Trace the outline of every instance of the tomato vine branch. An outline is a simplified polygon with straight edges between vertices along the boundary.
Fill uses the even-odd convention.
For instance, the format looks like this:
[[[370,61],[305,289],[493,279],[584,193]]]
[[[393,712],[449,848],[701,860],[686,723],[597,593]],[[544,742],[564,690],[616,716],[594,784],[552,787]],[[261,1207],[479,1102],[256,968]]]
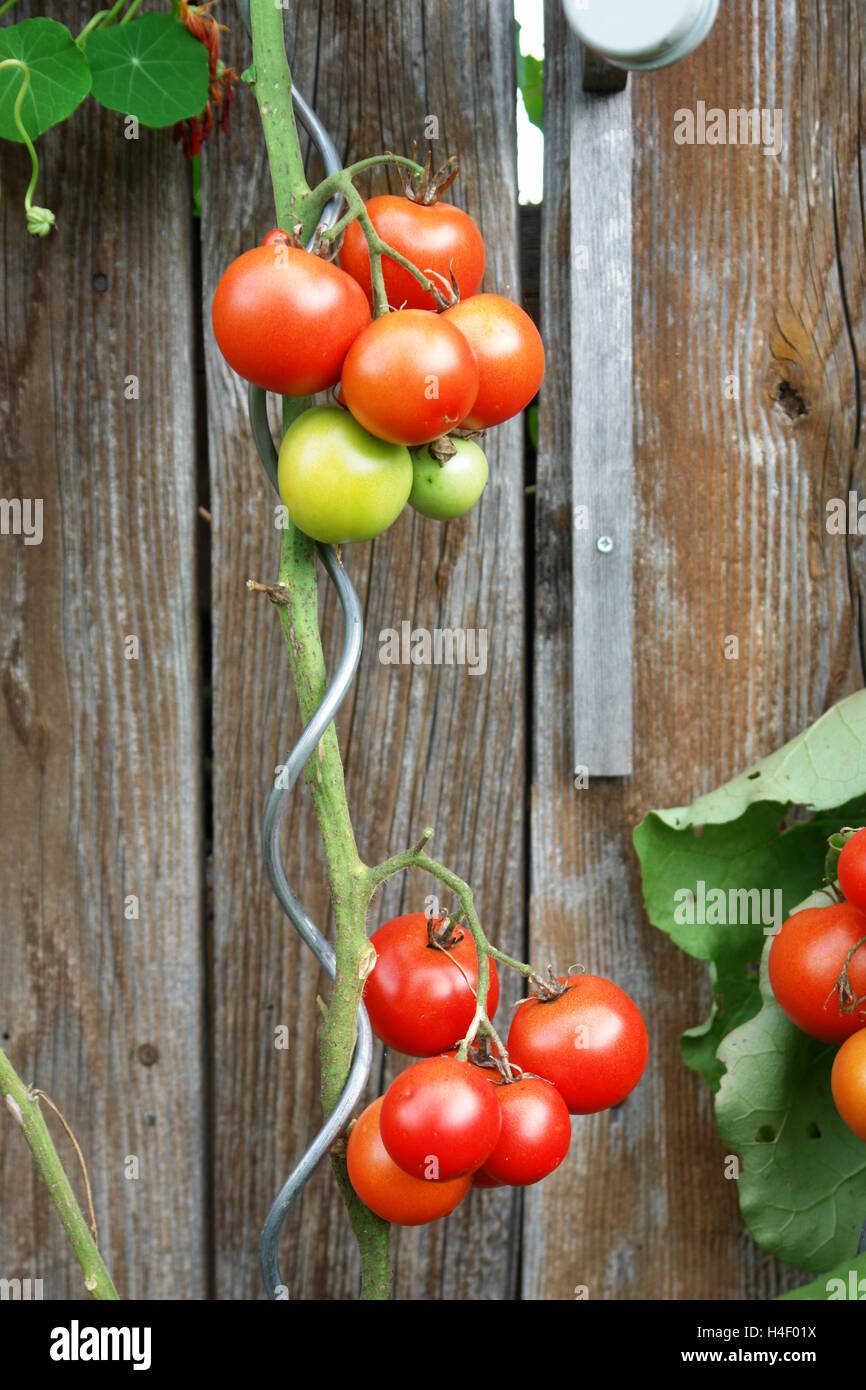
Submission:
[[[4,1052],[0,1049],[0,1094],[9,1113],[19,1125],[45,1183],[84,1276],[84,1286],[95,1299],[116,1300],[118,1295],[76,1198],[47,1127],[39,1105],[39,1094],[23,1083]]]

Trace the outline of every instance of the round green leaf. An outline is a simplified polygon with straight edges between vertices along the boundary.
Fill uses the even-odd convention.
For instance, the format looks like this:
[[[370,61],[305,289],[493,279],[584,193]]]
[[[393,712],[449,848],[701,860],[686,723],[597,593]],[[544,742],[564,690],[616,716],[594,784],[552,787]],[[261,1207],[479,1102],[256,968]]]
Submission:
[[[22,104],[21,118],[28,135],[34,140],[45,131],[68,117],[88,94],[91,86],[91,77],[87,62],[64,25],[47,18],[34,18],[0,29],[0,62],[11,57],[24,62],[30,70],[30,85]],[[13,107],[20,91],[23,75],[19,68],[7,68],[0,71],[0,138],[23,143],[13,118]]]
[[[182,119],[200,114],[208,101],[209,71],[207,49],[169,14],[150,14],[126,24],[94,31],[84,42],[93,80],[93,94],[104,107],[136,117],[142,124],[153,127],[169,126]]]

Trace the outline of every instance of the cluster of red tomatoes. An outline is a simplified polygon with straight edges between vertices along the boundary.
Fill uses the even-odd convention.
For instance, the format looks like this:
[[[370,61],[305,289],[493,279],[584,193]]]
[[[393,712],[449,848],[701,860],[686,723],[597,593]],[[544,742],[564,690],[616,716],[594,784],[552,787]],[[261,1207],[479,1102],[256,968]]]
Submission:
[[[544,353],[538,330],[520,307],[502,296],[478,293],[485,266],[485,246],[475,222],[458,208],[437,202],[427,205],[402,196],[381,196],[367,201],[365,210],[381,239],[420,269],[452,305],[439,313],[434,299],[397,260],[381,258],[385,289],[392,312],[371,319],[373,297],[368,241],[356,221],[346,229],[338,266],[297,246],[279,229],[269,233],[262,246],[243,253],[225,271],[215,293],[212,316],[216,341],[229,364],[249,382],[285,396],[306,397],[339,385],[339,405],[315,406],[301,414],[284,436],[279,459],[279,492],[295,525],[316,540],[332,543],[370,539],[391,525],[407,502],[423,515],[444,521],[464,514],[479,498],[489,477],[486,457],[476,442],[451,431],[482,431],[520,413],[536,394],[544,372]],[[450,435],[447,449],[427,447]]]
[[[836,872],[845,901],[823,907],[805,909],[788,918],[773,941],[768,960],[770,984],[777,1002],[793,1023],[809,1036],[831,1044],[841,1044],[832,1066],[831,1085],[834,1102],[843,1120],[860,1139],[866,1141],[866,827],[850,836],[841,851]]]
[[[534,994],[517,1006],[507,1038],[510,1075],[479,1047],[472,1047],[468,1061],[458,1061],[457,1044],[471,1027],[477,1004],[478,956],[471,934],[418,912],[388,921],[371,936],[378,960],[365,985],[364,998],[374,1033],[390,1047],[420,1059],[400,1073],[385,1093],[366,1108],[350,1132],[347,1155],[349,1178],[362,1201],[382,1218],[401,1225],[421,1225],[449,1214],[466,1195],[471,1187],[528,1186],[546,1177],[560,1165],[570,1145],[572,1114],[588,1114],[619,1104],[638,1083],[647,1061],[648,1041],[643,1017],[629,996],[609,980],[585,974],[565,977],[552,987],[546,1000]],[[496,964],[490,957],[487,1011],[492,1018],[500,996]]]

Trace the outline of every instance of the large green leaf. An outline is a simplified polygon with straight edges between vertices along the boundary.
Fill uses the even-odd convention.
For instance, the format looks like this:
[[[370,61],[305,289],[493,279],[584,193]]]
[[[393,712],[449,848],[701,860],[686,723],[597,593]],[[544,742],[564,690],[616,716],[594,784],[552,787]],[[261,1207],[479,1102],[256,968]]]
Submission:
[[[828,1301],[851,1300],[862,1301],[866,1300],[866,1253],[842,1261],[839,1265],[824,1273],[816,1280],[780,1296],[777,1301],[822,1300]]]
[[[866,1212],[866,1146],[854,1137],[837,1115],[829,1086],[833,1049],[804,1035],[790,1023],[772,998],[765,966],[771,939],[765,929],[804,905],[828,901],[824,880],[827,838],[843,826],[866,823],[866,692],[860,691],[833,708],[801,736],[716,791],[687,807],[651,812],[634,831],[648,915],[682,949],[709,964],[714,1003],[708,1020],[682,1035],[682,1056],[716,1091],[716,1124],[726,1147],[744,1161],[737,1187],[744,1219],[760,1245],[800,1268],[823,1271],[853,1258]],[[750,914],[729,910],[748,891],[769,894]],[[689,900],[715,906],[714,891],[725,911],[715,921],[711,911],[693,912]],[[688,911],[699,919],[691,926]]]
[[[743,1160],[737,1187],[741,1209],[748,1228],[763,1248],[806,1271],[828,1270],[856,1253],[859,1234],[866,1216],[866,1145],[849,1130],[836,1111],[830,1088],[830,1074],[836,1048],[808,1037],[789,1021],[772,996],[767,969],[770,941],[766,943],[760,974],[761,1009],[752,1019],[727,1035],[717,1052],[724,1069],[715,1103],[718,1131],[724,1143]],[[817,894],[799,906],[817,906]]]
[[[68,28],[49,18],[33,18],[0,29],[0,62],[11,57],[25,62],[30,72],[30,86],[22,102],[21,118],[28,135],[34,140],[47,129],[67,118],[88,94],[91,86],[91,75],[86,59],[76,46]],[[13,107],[21,88],[22,74],[20,69],[8,68],[0,72],[0,138],[22,143],[22,138],[13,120]]]
[[[697,899],[701,882],[706,896],[720,890],[728,900],[741,892],[763,893],[762,908],[776,909],[779,900],[784,917],[821,881],[827,837],[845,824],[866,822],[866,692],[858,692],[829,711],[802,735],[743,774],[688,807],[650,812],[633,834],[641,867],[645,901],[650,920],[689,954],[708,961],[714,1002],[708,1019],[684,1033],[680,1042],[684,1059],[716,1089],[723,1069],[715,1054],[723,1037],[759,1010],[758,968],[769,914],[752,912],[743,925],[733,925],[728,921],[691,924],[682,920],[682,896],[690,891]],[[804,821],[802,807],[819,813]],[[777,912],[772,912],[774,926],[780,925]]]
[[[723,1036],[759,1011],[758,966],[768,930],[778,927],[820,879],[828,835],[850,820],[866,819],[866,798],[829,815],[802,822],[787,822],[784,807],[766,802],[755,804],[733,823],[675,829],[663,819],[664,813],[652,813],[636,828],[634,838],[642,869],[645,901],[649,919],[687,953],[708,961],[714,1002],[708,1020],[684,1033],[680,1042],[684,1060],[715,1089],[723,1070],[715,1055]],[[703,915],[712,917],[713,893],[723,893],[727,910],[722,922],[684,922],[683,895],[690,893],[698,907],[702,894],[711,906]]]
[[[716,790],[698,799],[689,806],[656,812],[661,819],[675,828],[731,821],[742,815],[748,806],[758,801],[768,801],[783,805],[796,805],[818,810],[841,806],[866,792],[866,691],[858,691],[833,707],[801,734],[777,751]]]
[[[207,49],[169,14],[149,14],[127,24],[96,30],[84,42],[93,77],[93,94],[105,107],[137,117],[142,124],[153,127],[164,127],[202,112],[208,100],[209,73]]]

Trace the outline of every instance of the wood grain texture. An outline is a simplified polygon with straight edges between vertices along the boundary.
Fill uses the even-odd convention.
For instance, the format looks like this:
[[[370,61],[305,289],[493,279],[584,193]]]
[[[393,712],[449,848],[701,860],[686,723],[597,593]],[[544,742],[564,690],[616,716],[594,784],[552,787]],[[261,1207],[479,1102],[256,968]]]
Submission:
[[[572,590],[576,620],[572,640],[574,745],[572,766],[594,776],[629,776],[633,767],[632,662],[633,645],[632,586],[633,392],[632,335],[632,131],[631,86],[601,96],[578,87],[571,90],[570,182],[571,194],[570,271],[570,352],[573,389],[580,390],[580,409],[571,411],[572,505]],[[587,51],[581,47],[581,65],[587,63]]]
[[[523,467],[521,426],[517,421],[489,437],[490,483],[480,506],[466,519],[442,527],[408,512],[376,543],[349,547],[343,557],[364,605],[366,633],[360,673],[337,721],[360,852],[370,863],[410,844],[428,822],[438,827],[431,851],[473,882],[482,920],[505,949],[520,950],[523,927],[524,682]],[[214,838],[214,921],[216,1288],[220,1297],[261,1297],[256,1254],[260,1222],[289,1168],[319,1124],[315,991],[325,988],[281,917],[263,877],[257,834],[268,783],[300,730],[277,620],[264,600],[247,597],[245,577],[274,577],[278,545],[269,496],[247,431],[242,390],[208,339],[208,401],[213,513]],[[470,6],[325,0],[292,10],[287,30],[295,80],[330,130],[345,161],[381,149],[408,150],[431,114],[440,122],[434,157],[457,151],[462,169],[454,197],[478,218],[488,248],[487,286],[517,296],[513,20],[507,0]],[[400,1297],[511,1297],[516,1290],[517,1200],[508,1194],[477,1193],[447,1225],[395,1233],[395,1293]],[[274,219],[258,119],[250,93],[235,103],[232,133],[207,153],[203,231],[205,304],[228,260],[263,234]],[[290,1217],[282,1247],[283,1272],[293,1297],[354,1297],[359,1270],[345,1216],[327,1170],[321,1170]],[[406,621],[414,627],[487,629],[488,659],[484,676],[459,667],[381,666],[379,634]],[[315,921],[329,922],[324,868],[311,807],[299,789],[287,816],[287,872]],[[436,888],[418,876],[390,884],[372,908],[371,927]],[[331,669],[342,637],[323,577],[322,607]],[[274,1050],[273,1027],[282,1022],[291,1028],[289,1052]],[[396,1065],[378,1057],[371,1088]],[[233,36],[232,62],[246,65],[246,48]],[[384,174],[366,184],[370,191],[387,187]]]
[[[536,610],[531,898],[533,954],[613,974],[647,1012],[651,1037],[648,1076],[619,1112],[575,1122],[575,1144],[561,1172],[527,1197],[522,1292],[528,1298],[566,1298],[586,1284],[592,1297],[765,1298],[803,1280],[764,1256],[743,1228],[714,1131],[709,1094],[679,1060],[676,1035],[706,1014],[705,974],[645,923],[630,830],[648,808],[687,802],[782,743],[862,682],[862,543],[824,531],[824,503],[863,481],[860,380],[864,330],[864,219],[861,162],[864,42],[862,6],[771,4],[726,4],[707,43],[675,68],[634,79],[635,649],[635,771],[631,782],[573,791],[562,721],[570,619],[567,586],[567,431],[554,404],[561,381],[549,374],[541,414],[537,544],[547,541]],[[575,80],[556,6],[548,5],[548,130],[542,313],[548,336],[563,314],[562,287],[554,268],[568,248],[563,192],[566,123],[555,115]],[[785,147],[778,158],[757,148],[675,145],[674,113],[703,100],[709,106],[781,108]],[[740,659],[725,661],[723,643],[727,634],[739,636]],[[739,382],[736,400],[724,391],[731,376]]]
[[[44,539],[31,547],[15,536],[0,536],[0,770],[2,946],[0,961],[0,1038],[18,1072],[53,1097],[75,1132],[88,1163],[103,1253],[123,1298],[196,1298],[206,1294],[205,1127],[202,1024],[204,963],[201,914],[199,687],[195,577],[195,439],[187,366],[193,331],[187,173],[166,131],[125,140],[123,119],[86,102],[65,126],[40,140],[42,176],[36,198],[57,213],[57,232],[41,242],[27,236],[21,205],[28,170],[21,147],[3,147],[0,409],[0,496],[43,499]],[[28,1152],[8,1116],[0,1124],[0,1276],[44,1278],[44,1298],[84,1297],[81,1276]],[[39,8],[80,29],[93,6],[57,2]],[[70,1146],[54,1117],[46,1117],[78,1192],[82,1186]],[[140,398],[124,399],[125,378],[138,378]],[[139,920],[125,917],[128,894],[140,901]],[[141,1163],[138,1180],[124,1177],[130,1154]],[[138,659],[126,659],[125,639],[138,638]]]

